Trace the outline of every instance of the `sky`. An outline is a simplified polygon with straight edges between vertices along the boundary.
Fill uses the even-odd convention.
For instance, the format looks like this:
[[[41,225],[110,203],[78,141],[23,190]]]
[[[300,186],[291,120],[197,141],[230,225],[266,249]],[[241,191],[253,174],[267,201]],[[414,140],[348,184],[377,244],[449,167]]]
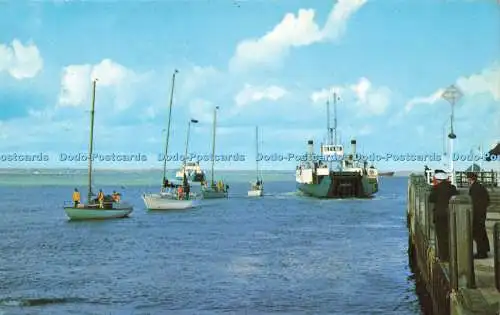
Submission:
[[[500,139],[500,7],[496,0],[416,1],[346,0],[193,1],[166,1],[14,1],[0,2],[0,168],[5,167],[86,167],[87,162],[63,161],[62,155],[86,154],[88,150],[92,80],[97,78],[95,113],[95,154],[140,154],[147,157],[146,161],[132,162],[95,161],[96,168],[162,168],[158,155],[164,151],[172,76],[176,69],[169,148],[169,154],[184,154],[189,119],[199,120],[190,126],[189,153],[211,154],[213,113],[217,105],[216,154],[245,156],[245,161],[215,163],[217,169],[255,169],[255,126],[259,127],[259,151],[270,156],[299,156],[307,151],[307,140],[314,140],[316,151],[327,135],[327,101],[335,92],[339,97],[336,106],[339,140],[350,150],[349,140],[356,138],[358,151],[367,154],[442,154],[452,106],[440,96],[447,87],[455,85],[463,96],[456,101],[454,129],[457,137],[453,148],[463,155],[482,146],[487,150]],[[403,162],[391,159],[373,163],[380,169],[410,170],[441,163]],[[14,154],[41,154],[49,156],[47,162],[1,161]],[[260,167],[267,169],[293,170],[298,162],[292,160],[261,162]],[[170,161],[169,168],[176,167],[182,162]],[[333,108],[331,104],[330,111],[333,125]]]

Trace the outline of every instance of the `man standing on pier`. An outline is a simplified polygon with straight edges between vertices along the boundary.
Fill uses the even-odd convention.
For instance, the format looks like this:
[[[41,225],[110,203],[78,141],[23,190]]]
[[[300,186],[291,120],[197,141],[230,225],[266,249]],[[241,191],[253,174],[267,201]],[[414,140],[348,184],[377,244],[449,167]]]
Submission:
[[[488,252],[490,251],[490,247],[485,225],[487,213],[487,208],[489,205],[490,200],[488,191],[482,184],[477,181],[477,175],[474,173],[468,173],[468,179],[470,187],[469,192],[472,201],[473,221],[472,232],[474,241],[476,242],[477,252],[474,256],[475,259],[483,259],[488,258]]]
[[[437,173],[435,176],[436,184],[433,188],[429,196],[429,202],[434,203],[434,219],[437,242],[438,253],[439,259],[443,262],[449,261],[449,200],[454,195],[458,195],[458,192],[455,186],[448,181],[448,177],[446,173]]]

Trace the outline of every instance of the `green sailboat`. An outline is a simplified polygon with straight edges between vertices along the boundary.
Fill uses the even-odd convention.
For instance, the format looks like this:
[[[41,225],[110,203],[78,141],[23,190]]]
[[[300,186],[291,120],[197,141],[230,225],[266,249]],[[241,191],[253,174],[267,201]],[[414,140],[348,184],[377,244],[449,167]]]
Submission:
[[[215,151],[216,125],[217,119],[217,111],[219,108],[217,105],[214,110],[213,123],[212,151],[212,155],[211,176],[210,183],[204,182],[201,188],[202,195],[204,199],[208,199],[227,198],[228,196],[228,186],[221,180],[217,182],[214,179],[214,173]]]

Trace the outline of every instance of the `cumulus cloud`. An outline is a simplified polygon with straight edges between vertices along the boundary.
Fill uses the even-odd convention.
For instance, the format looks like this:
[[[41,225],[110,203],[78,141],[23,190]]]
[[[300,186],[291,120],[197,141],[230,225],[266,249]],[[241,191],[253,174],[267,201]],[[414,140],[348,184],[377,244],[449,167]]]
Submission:
[[[43,61],[37,46],[33,43],[29,42],[25,45],[15,38],[10,45],[0,44],[0,73],[4,71],[10,74],[14,78],[20,80],[34,77],[40,72],[43,67]]]
[[[211,102],[203,99],[198,98],[193,100],[189,103],[189,110],[191,117],[191,118],[199,120],[201,122],[211,122],[213,118],[212,116],[215,105]]]
[[[179,94],[185,96],[189,95],[196,91],[212,84],[216,80],[220,78],[222,74],[218,71],[215,67],[211,66],[204,67],[195,65],[189,68],[185,71],[181,70],[179,75],[176,78],[176,85],[179,78]]]
[[[255,65],[270,65],[278,63],[289,51],[293,47],[307,46],[317,42],[329,40],[332,41],[338,40],[345,32],[347,22],[351,16],[365,4],[367,0],[338,0],[333,7],[322,30],[315,21],[315,11],[312,9],[300,9],[296,15],[292,13],[287,13],[279,24],[266,34],[258,39],[248,39],[244,40],[237,45],[235,54],[229,62],[229,66],[232,71],[243,71],[249,69]]]
[[[500,64],[497,63],[483,70],[479,73],[468,76],[464,76],[457,79],[455,84],[462,93],[466,96],[473,96],[481,94],[487,94],[491,96],[493,100],[498,101],[500,100]],[[405,106],[405,111],[410,112],[416,105],[425,104],[433,104],[442,99],[442,95],[445,90],[445,87],[441,87],[434,92],[427,96],[421,96],[410,99]]]
[[[276,101],[284,97],[288,92],[284,88],[277,86],[261,87],[263,86],[253,86],[247,83],[244,88],[235,96],[235,102],[238,107],[241,107],[254,102],[258,102],[264,100]]]
[[[89,99],[91,91],[91,82],[95,79],[99,80],[97,84],[100,87],[112,88],[114,99],[115,109],[119,110],[128,108],[136,97],[136,92],[133,85],[142,79],[142,76],[129,69],[124,66],[109,59],[103,59],[100,63],[93,65],[88,64],[80,65],[70,65],[64,68],[61,81],[61,87],[58,105],[62,107],[76,107],[85,104]]]
[[[340,99],[347,100],[354,99],[357,109],[361,109],[360,113],[366,114],[379,115],[385,113],[391,102],[391,95],[392,93],[390,89],[386,87],[379,87],[375,86],[366,78],[362,76],[357,83],[338,86],[333,86],[312,93],[310,97],[313,103],[325,103],[327,99],[331,99],[334,92],[339,95]]]

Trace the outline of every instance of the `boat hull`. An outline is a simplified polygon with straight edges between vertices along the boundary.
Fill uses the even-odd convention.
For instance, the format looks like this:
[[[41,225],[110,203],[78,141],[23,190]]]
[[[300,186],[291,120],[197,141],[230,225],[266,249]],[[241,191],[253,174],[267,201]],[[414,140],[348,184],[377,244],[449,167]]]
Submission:
[[[219,191],[208,189],[206,190],[202,190],[202,195],[204,199],[215,199],[224,198],[228,198],[228,192],[226,191]]]
[[[378,174],[380,175],[378,176],[383,176],[390,177],[394,176],[395,172],[383,172]]]
[[[249,190],[248,192],[248,196],[251,197],[259,197],[263,196],[263,190],[261,189],[259,190]]]
[[[142,196],[142,198],[148,210],[181,210],[193,208],[199,205],[200,201],[196,199],[186,200],[180,200],[176,199],[172,196],[167,194],[146,194]]]
[[[378,192],[378,182],[376,178],[371,178],[364,176],[360,178],[353,177],[353,178],[346,181],[345,178],[352,175],[339,174],[336,178],[335,175],[327,176],[323,177],[318,183],[297,183],[297,189],[306,195],[317,198],[328,198],[332,199],[347,198],[369,198]],[[337,186],[348,185],[356,187],[347,192],[341,192]],[[340,182],[336,185],[336,181]]]
[[[64,207],[64,210],[67,216],[70,220],[99,220],[110,219],[123,218],[128,217],[133,210],[133,207],[125,204],[113,206],[113,209],[102,209],[95,207],[84,207],[80,208],[70,207]]]

